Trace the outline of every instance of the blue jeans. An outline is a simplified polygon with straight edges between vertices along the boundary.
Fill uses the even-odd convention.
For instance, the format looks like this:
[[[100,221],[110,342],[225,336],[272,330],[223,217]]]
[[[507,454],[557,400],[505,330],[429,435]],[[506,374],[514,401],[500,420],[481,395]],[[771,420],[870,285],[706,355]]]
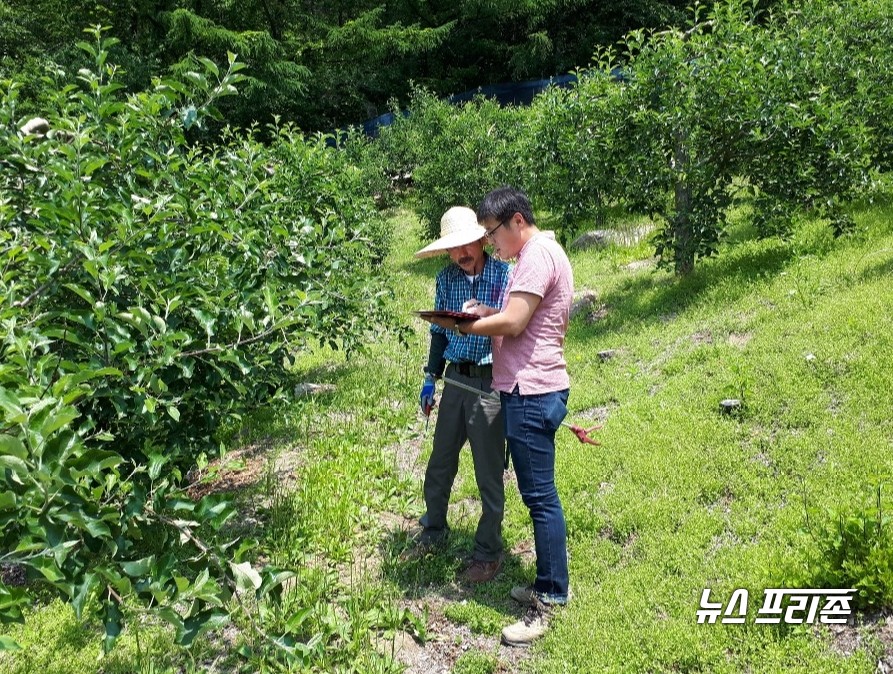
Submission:
[[[534,589],[544,602],[562,604],[567,602],[569,586],[565,518],[555,483],[555,434],[567,413],[568,390],[525,396],[520,394],[517,388],[511,394],[501,393],[501,399],[506,437],[523,502],[528,507],[533,523],[537,572]]]

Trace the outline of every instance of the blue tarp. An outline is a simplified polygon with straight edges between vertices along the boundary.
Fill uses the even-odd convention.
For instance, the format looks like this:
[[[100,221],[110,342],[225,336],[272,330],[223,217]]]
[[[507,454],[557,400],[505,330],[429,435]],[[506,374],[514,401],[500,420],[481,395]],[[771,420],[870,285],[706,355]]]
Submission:
[[[550,86],[569,87],[577,81],[577,77],[571,74],[544,79],[521,82],[502,83],[480,87],[447,97],[445,100],[454,104],[461,104],[472,100],[479,95],[489,98],[495,98],[500,105],[530,105],[537,94],[541,92]],[[360,125],[367,136],[376,138],[380,128],[392,124],[396,115],[392,111],[366,121]],[[624,74],[619,68],[614,68],[611,72],[611,76],[619,82],[627,80]],[[404,116],[408,115],[409,111],[404,109],[399,114]]]

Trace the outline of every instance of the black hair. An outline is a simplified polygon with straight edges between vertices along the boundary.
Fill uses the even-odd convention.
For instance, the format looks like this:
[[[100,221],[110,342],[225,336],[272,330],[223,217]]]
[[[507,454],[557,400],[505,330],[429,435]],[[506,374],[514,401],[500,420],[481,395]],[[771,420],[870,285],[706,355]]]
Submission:
[[[504,184],[485,195],[477,209],[476,213],[479,223],[491,218],[501,222],[509,218],[516,213],[520,213],[529,225],[536,225],[535,220],[529,200],[524,192]]]

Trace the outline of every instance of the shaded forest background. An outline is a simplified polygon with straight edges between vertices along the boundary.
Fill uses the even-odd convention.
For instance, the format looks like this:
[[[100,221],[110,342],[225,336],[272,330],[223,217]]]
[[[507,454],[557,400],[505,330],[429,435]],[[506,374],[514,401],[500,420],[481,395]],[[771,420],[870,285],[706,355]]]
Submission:
[[[118,81],[138,91],[147,87],[152,77],[191,70],[193,53],[225,63],[228,50],[248,66],[241,96],[229,99],[222,109],[226,122],[238,126],[269,123],[276,116],[307,131],[325,131],[366,120],[387,111],[389,100],[404,105],[415,85],[446,96],[494,82],[521,81],[564,73],[588,65],[599,46],[613,44],[631,29],[684,25],[689,0],[521,0],[465,0],[461,2],[414,0],[299,0],[160,0],[156,1],[10,0],[0,3],[0,76],[26,75],[32,85],[22,92],[21,109],[40,113],[41,99],[53,90],[53,81],[68,82],[66,75],[86,65],[84,52],[74,46],[87,25],[110,26],[107,35],[121,40],[109,57],[126,71]],[[758,8],[767,10],[775,0],[762,0]]]

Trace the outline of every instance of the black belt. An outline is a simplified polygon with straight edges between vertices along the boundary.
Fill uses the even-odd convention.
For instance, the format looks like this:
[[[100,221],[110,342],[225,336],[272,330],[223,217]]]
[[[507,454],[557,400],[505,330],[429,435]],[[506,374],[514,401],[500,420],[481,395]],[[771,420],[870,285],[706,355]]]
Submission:
[[[492,365],[484,365],[480,366],[476,364],[468,362],[451,363],[456,372],[464,376],[473,377],[479,377],[483,378],[487,377],[492,378]]]

